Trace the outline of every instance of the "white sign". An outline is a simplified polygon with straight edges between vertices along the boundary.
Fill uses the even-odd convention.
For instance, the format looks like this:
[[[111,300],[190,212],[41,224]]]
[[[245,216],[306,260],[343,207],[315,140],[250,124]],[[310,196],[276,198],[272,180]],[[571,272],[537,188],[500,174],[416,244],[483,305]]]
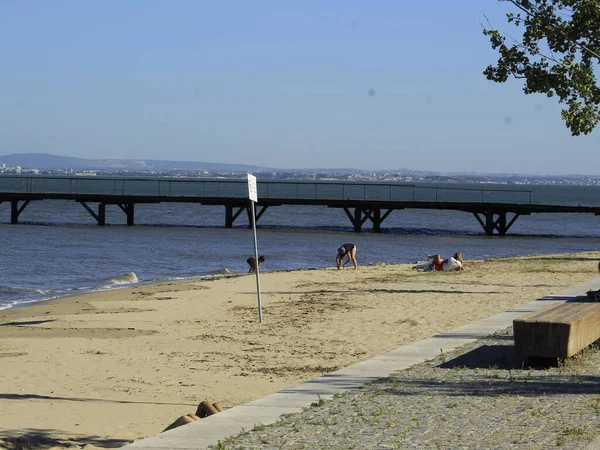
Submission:
[[[255,207],[254,203],[258,201],[256,177],[249,173],[247,174],[248,184],[248,192],[249,198],[253,203],[250,204],[251,217],[254,240],[254,246],[255,270],[257,286],[258,308],[258,313],[259,323],[262,322],[262,311],[260,287],[259,266],[259,258],[257,242],[256,228]]]
[[[248,185],[249,199],[253,201],[254,202],[258,202],[257,191],[256,177],[248,173],[247,178],[248,176]]]

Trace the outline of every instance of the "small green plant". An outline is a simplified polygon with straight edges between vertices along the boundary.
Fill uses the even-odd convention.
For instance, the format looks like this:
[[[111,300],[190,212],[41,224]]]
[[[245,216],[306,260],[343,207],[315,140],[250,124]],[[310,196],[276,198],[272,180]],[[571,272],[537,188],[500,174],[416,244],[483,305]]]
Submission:
[[[527,441],[521,436],[519,436],[519,437],[512,442],[512,443],[516,445],[521,444],[525,444]]]
[[[447,358],[448,359],[446,354],[444,353],[443,349],[440,349],[440,358],[443,363],[447,362]]]
[[[533,409],[531,413],[533,417],[540,418],[538,417],[542,417],[545,415],[544,411],[540,408],[536,408],[538,409]]]
[[[580,436],[586,433],[585,432],[583,429],[579,428],[570,428],[568,427],[562,432],[566,435],[571,436]]]
[[[316,402],[311,403],[310,407],[319,407],[324,405],[325,404],[325,400],[320,397],[322,396],[318,395],[318,401]]]
[[[374,385],[373,385],[371,389],[372,394],[375,395],[380,395],[384,392],[383,391],[380,386]]]
[[[266,428],[267,427],[263,424],[255,424],[253,431],[264,431]]]
[[[306,423],[310,425],[314,425],[318,426],[322,425],[322,419],[317,419],[313,417],[314,418],[308,419],[307,418]]]
[[[375,410],[377,411],[372,412],[372,416],[375,417],[381,416],[383,414],[384,410],[380,408],[381,409]]]

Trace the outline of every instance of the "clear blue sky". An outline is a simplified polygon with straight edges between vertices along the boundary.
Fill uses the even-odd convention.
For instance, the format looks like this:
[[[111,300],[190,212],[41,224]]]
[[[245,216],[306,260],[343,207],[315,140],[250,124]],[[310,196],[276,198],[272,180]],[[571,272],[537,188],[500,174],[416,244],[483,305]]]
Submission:
[[[486,15],[494,26],[513,33],[504,17],[510,5],[492,0],[384,0],[372,1],[332,0],[274,1],[132,0],[4,0],[0,4],[0,154],[42,152],[87,158],[120,158],[182,160],[265,165],[278,168],[318,168],[330,167],[526,173],[531,174],[599,174],[600,129],[588,136],[572,137],[560,118],[558,102],[541,95],[524,96],[517,80],[502,85],[487,81],[481,72],[498,58],[481,32]]]

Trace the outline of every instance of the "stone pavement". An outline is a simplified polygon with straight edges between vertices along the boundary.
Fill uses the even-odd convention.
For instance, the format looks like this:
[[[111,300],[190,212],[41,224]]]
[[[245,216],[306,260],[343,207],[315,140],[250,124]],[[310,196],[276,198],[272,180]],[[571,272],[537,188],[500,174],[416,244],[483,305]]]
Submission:
[[[524,360],[514,354],[511,326],[514,319],[539,309],[583,295],[587,290],[600,289],[600,277],[590,281],[508,311],[398,349],[195,422],[128,445],[127,449],[326,449],[411,449],[600,449],[600,351],[591,348],[584,351],[581,357],[571,359],[558,367],[540,370],[527,368]]]

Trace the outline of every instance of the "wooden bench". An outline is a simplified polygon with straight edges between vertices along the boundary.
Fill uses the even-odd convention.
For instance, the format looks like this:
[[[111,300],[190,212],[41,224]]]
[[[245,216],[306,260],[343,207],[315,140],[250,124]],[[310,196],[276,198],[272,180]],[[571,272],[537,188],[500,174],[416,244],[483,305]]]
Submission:
[[[515,348],[517,354],[531,358],[543,358],[564,359],[577,353],[600,338],[600,303],[594,302],[584,302],[571,301],[549,307],[513,321],[513,325]]]

